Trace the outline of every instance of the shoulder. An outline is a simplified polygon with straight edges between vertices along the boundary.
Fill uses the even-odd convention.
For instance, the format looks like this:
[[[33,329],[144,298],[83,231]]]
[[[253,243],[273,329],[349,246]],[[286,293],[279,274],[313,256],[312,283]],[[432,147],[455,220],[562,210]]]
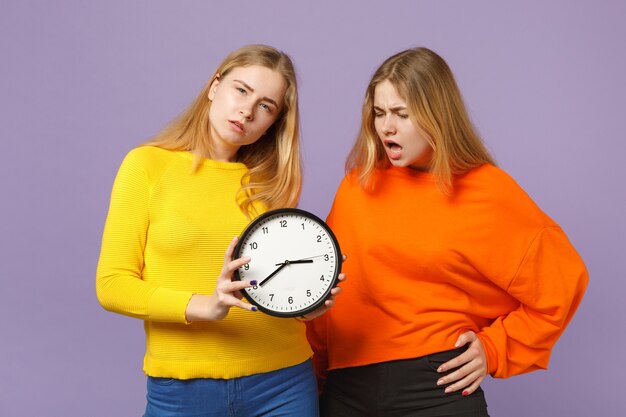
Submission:
[[[173,163],[182,159],[177,151],[173,151],[154,146],[144,145],[132,149],[125,157],[123,164],[132,164],[138,167],[142,167],[147,171],[159,170]]]
[[[128,152],[121,165],[119,172],[121,175],[126,174],[144,175],[149,182],[153,182],[163,174],[172,164],[181,159],[176,152],[153,146],[139,146]]]
[[[490,164],[485,164],[471,170],[457,179],[457,184],[461,192],[465,191],[467,192],[472,191],[486,194],[492,198],[497,199],[503,198],[504,199],[524,200],[525,201],[530,200],[529,196],[515,180],[513,177],[500,168]]]
[[[458,179],[459,192],[473,200],[483,200],[492,211],[494,215],[500,214],[510,219],[524,219],[544,227],[556,225],[541,209],[530,196],[517,182],[512,176],[500,168],[490,164],[486,164],[473,169]]]
[[[159,165],[177,158],[176,152],[153,146],[144,145],[135,148],[128,152],[123,163],[127,163],[141,165],[147,168],[154,165]]]
[[[337,195],[351,194],[363,191],[363,187],[359,178],[358,172],[354,171],[349,171],[351,172],[346,173],[338,186]]]
[[[475,181],[479,181],[487,185],[498,187],[504,186],[508,187],[510,186],[519,187],[513,177],[499,167],[487,163],[472,169],[459,178],[462,180],[466,179]]]

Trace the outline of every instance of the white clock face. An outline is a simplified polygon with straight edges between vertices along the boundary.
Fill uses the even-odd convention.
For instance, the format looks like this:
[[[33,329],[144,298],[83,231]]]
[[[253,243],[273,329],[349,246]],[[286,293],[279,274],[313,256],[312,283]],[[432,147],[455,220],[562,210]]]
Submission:
[[[303,315],[320,307],[330,295],[330,291],[337,283],[337,278],[341,268],[341,253],[335,237],[323,221],[310,213],[297,209],[280,209],[268,212],[253,221],[244,232],[235,251],[235,258],[249,256],[251,261],[236,272],[235,277],[244,280],[257,280],[257,285],[244,291],[246,298],[266,313],[283,317],[294,317]]]

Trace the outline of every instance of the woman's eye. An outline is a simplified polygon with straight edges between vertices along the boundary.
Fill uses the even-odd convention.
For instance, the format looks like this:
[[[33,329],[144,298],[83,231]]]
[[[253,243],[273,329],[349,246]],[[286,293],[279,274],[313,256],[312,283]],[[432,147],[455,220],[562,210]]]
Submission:
[[[271,110],[272,110],[270,106],[264,103],[260,103],[260,107],[269,112],[271,112]]]
[[[405,119],[409,118],[409,115],[407,114],[398,114],[399,117],[403,119]]]
[[[244,88],[240,87],[236,87],[236,90],[240,92],[241,94],[245,94],[246,92],[246,90]]]
[[[375,111],[374,116],[375,118],[379,118],[384,116],[384,113],[376,112]]]

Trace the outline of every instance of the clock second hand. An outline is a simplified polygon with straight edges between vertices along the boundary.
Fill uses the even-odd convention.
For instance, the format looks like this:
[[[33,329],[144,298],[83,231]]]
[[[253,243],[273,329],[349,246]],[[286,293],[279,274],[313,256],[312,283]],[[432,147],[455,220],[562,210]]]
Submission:
[[[313,256],[305,258],[303,258],[299,260],[289,261],[285,261],[288,263],[311,263],[313,262],[313,258],[316,258],[324,256],[324,254],[321,255]],[[280,264],[276,264],[276,266],[282,265]]]

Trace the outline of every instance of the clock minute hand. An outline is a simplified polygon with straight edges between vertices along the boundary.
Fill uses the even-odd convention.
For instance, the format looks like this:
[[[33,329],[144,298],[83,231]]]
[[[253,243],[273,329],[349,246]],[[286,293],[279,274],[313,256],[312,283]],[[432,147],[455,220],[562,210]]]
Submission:
[[[285,262],[276,265],[279,265],[277,269],[275,270],[258,284],[260,286],[262,286],[274,276],[290,262],[286,261]]]

